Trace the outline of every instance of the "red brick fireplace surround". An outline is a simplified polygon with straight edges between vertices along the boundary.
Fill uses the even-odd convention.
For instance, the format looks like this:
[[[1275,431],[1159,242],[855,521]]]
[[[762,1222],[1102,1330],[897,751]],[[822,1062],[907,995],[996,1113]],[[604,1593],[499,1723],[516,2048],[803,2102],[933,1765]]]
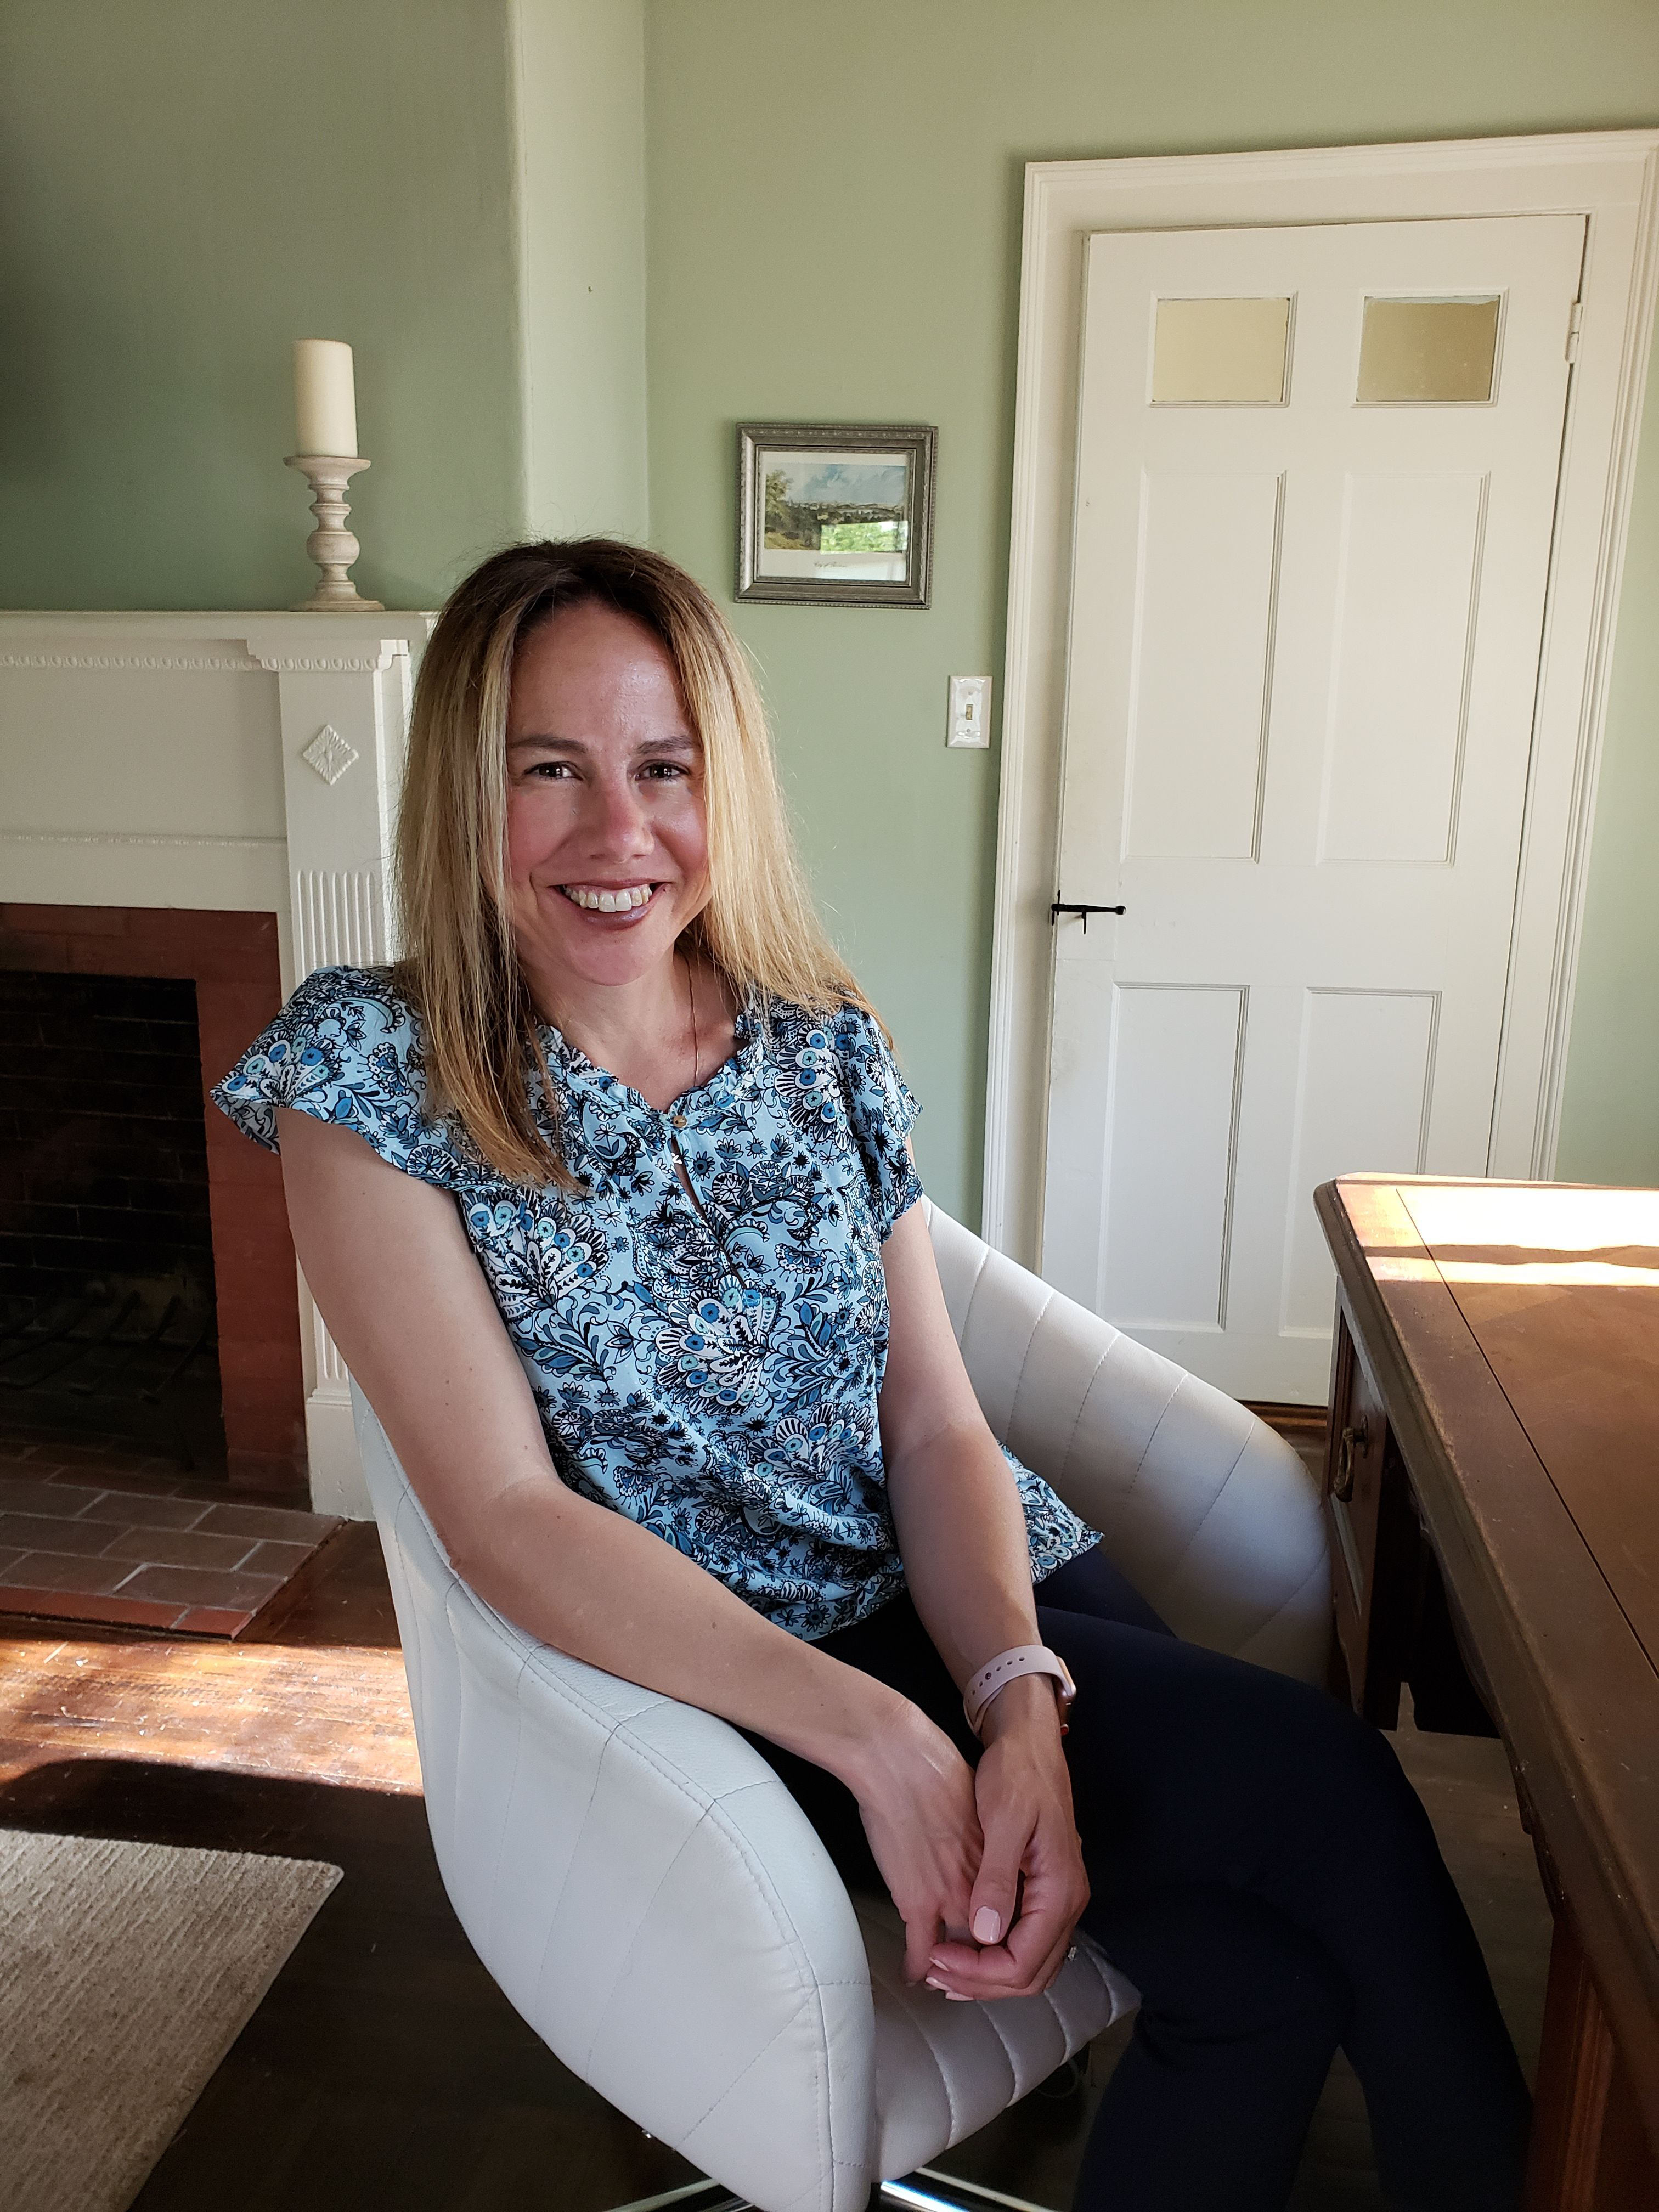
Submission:
[[[0,967],[35,972],[188,979],[196,985],[204,1095],[219,1356],[228,1474],[234,1486],[307,1492],[305,1404],[295,1256],[287,1223],[279,1162],[240,1135],[205,1095],[279,1008],[282,1000],[276,917],[270,914],[141,908],[0,905]]]

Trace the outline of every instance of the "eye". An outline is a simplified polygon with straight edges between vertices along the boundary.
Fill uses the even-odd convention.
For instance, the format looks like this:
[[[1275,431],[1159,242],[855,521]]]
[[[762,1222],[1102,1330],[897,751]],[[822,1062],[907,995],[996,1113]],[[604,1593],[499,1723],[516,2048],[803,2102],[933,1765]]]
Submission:
[[[523,771],[526,780],[567,780],[574,777],[574,771],[569,763],[558,760],[544,760],[532,763]]]
[[[690,772],[684,764],[665,760],[647,763],[643,771],[644,775],[653,780],[683,780]]]

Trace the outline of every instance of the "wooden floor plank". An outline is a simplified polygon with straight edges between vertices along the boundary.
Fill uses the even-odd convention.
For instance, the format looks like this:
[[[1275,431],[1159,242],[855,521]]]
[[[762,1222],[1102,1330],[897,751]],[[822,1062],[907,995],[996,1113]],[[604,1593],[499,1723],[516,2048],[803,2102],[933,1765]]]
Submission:
[[[349,1647],[313,1649],[200,1641],[90,1642],[76,1638],[0,1638],[0,1778],[65,1755],[90,1759],[132,1759],[412,1793],[420,1790],[419,1769],[401,1657],[397,1652]]]

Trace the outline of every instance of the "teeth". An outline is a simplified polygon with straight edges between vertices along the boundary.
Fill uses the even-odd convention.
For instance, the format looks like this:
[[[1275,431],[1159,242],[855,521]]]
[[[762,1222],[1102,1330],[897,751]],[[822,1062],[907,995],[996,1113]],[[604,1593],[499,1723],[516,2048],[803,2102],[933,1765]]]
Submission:
[[[592,912],[613,913],[635,910],[646,905],[653,896],[653,886],[640,885],[612,892],[608,890],[597,891],[578,887],[562,886],[565,896],[584,910]]]

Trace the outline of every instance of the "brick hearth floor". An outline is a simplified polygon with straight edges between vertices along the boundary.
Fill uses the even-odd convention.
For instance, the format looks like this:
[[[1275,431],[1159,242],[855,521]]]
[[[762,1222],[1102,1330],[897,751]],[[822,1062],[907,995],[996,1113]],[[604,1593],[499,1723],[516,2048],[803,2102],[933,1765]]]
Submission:
[[[276,1609],[276,1601],[343,1522],[282,1505],[246,1502],[221,1482],[182,1475],[166,1461],[117,1448],[0,1437],[0,1614],[140,1628],[164,1633],[235,1638]]]

